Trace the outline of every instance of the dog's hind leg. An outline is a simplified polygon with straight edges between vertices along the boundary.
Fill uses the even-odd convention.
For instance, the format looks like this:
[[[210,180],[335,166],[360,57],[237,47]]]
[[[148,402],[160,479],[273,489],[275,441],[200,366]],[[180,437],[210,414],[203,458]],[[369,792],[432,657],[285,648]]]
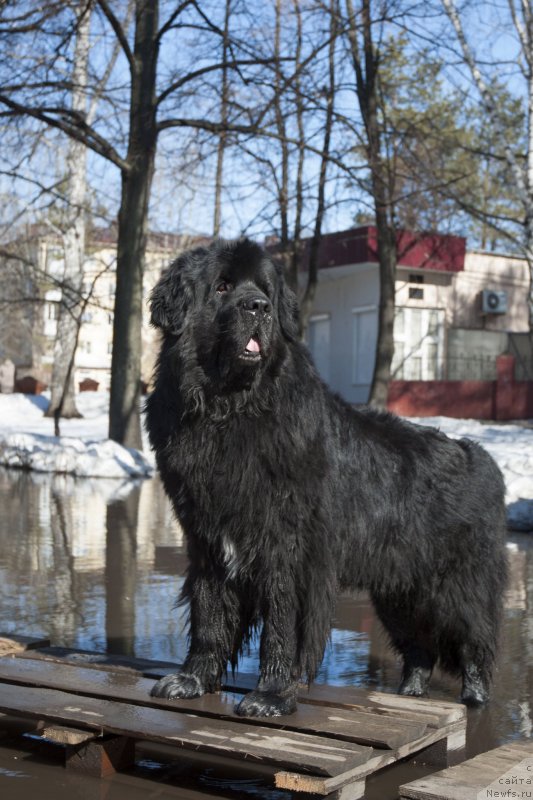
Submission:
[[[431,655],[429,651],[417,645],[409,644],[402,650],[397,646],[401,652],[403,657],[403,665],[402,680],[397,693],[404,695],[420,697],[427,695],[429,683],[435,663],[435,658]]]
[[[429,683],[437,658],[430,631],[430,625],[424,622],[416,611],[416,603],[396,598],[388,602],[379,597],[373,596],[373,602],[378,616],[389,636],[393,647],[402,656],[403,662],[402,678],[398,693],[404,695],[421,697],[427,695]]]
[[[469,661],[463,668],[463,685],[461,695],[461,701],[467,705],[472,706],[477,706],[485,704],[489,700],[490,694],[489,688],[490,686],[490,676],[484,668],[473,661]]]
[[[461,701],[470,706],[477,706],[485,704],[490,698],[490,690],[496,645],[497,622],[491,630],[484,626],[479,626],[485,628],[485,637],[480,636],[481,631],[477,629],[464,634],[463,641],[450,649],[455,656],[456,670],[460,670],[462,677],[462,684]]]

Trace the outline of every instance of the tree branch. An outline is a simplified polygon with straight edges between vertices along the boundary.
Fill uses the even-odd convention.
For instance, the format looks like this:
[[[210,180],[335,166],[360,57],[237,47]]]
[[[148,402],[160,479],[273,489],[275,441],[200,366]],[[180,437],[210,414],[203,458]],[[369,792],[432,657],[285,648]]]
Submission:
[[[107,66],[102,77],[95,87],[91,98],[89,104],[86,117],[88,124],[92,123],[100,99],[111,75],[117,60],[121,45],[120,41],[117,39]],[[123,29],[126,34],[131,22],[131,18],[133,13],[135,0],[128,0]]]
[[[120,22],[111,10],[106,0],[96,0],[98,4],[111,26],[115,34],[128,61],[131,73],[133,73],[135,65],[133,54],[128,43],[126,34]]]
[[[161,121],[158,126],[158,132],[176,127],[188,127],[213,133],[234,132],[254,136],[260,136],[279,141],[279,133],[263,128],[256,124],[246,125],[229,122],[215,122],[203,119],[181,118],[174,118]],[[330,154],[326,157],[328,162],[336,166],[345,173],[355,178],[355,172],[368,169],[366,164],[360,167],[350,167],[341,159]],[[307,151],[321,157],[324,151],[319,147],[315,147],[309,144],[303,143],[298,138],[287,136],[282,140],[297,147],[303,147]]]
[[[442,0],[446,12],[453,26],[463,53],[463,58],[468,66],[481,97],[487,113],[495,126],[501,128],[496,112],[494,99],[489,88],[485,82],[466,39],[462,25],[454,0]],[[528,194],[523,172],[516,160],[515,155],[508,144],[505,149],[506,158],[513,173],[523,204],[527,208],[529,204]]]
[[[72,110],[61,107],[37,108],[21,104],[0,93],[0,103],[4,104],[15,116],[27,115],[65,133],[83,144],[118,167],[124,172],[128,172],[130,168],[129,163],[123,159],[109,142],[92,128],[77,114],[73,114]],[[49,114],[61,114],[64,118],[58,118]],[[71,122],[64,117],[74,117],[75,121]]]
[[[157,99],[156,104],[159,105],[172,93],[190,81],[198,77],[216,70],[234,68],[244,65],[268,65],[273,63],[275,59],[242,59],[214,64],[203,67],[184,76],[173,83],[162,92]],[[293,60],[288,58],[282,60]]]
[[[160,29],[155,40],[159,43],[163,37],[172,27],[175,21],[186,7],[191,4],[192,0],[186,0],[180,4],[170,16]]]

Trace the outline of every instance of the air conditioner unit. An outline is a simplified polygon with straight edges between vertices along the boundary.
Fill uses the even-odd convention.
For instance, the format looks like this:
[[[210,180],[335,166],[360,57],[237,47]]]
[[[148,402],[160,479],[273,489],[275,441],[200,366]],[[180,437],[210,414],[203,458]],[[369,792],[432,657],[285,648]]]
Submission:
[[[503,290],[496,290],[486,289],[482,291],[482,306],[481,310],[482,314],[503,314],[507,313],[507,292]]]

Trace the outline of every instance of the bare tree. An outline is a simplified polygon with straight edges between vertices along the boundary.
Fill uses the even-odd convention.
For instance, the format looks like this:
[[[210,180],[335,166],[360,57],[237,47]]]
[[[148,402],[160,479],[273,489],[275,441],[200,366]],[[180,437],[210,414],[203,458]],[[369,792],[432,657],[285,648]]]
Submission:
[[[59,418],[81,416],[75,404],[74,370],[75,355],[84,311],[89,298],[83,296],[84,272],[84,263],[86,256],[86,220],[88,212],[87,194],[88,190],[87,161],[87,148],[84,143],[74,138],[69,138],[67,147],[65,200],[66,204],[65,219],[60,228],[60,234],[63,242],[64,262],[61,294],[54,347],[50,404],[45,415],[55,418],[56,433],[59,429]],[[120,50],[120,44],[116,42],[101,80],[92,87],[92,96],[89,104],[87,90],[90,47],[90,31],[94,0],[79,0],[71,4],[76,17],[76,29],[72,71],[72,109],[86,124],[93,124],[99,100],[116,63]],[[124,23],[125,31],[129,25],[133,8],[133,0],[128,0]]]
[[[229,54],[229,28],[231,12],[231,0],[225,0],[225,9],[222,48],[222,60],[220,94],[220,118],[223,128],[220,132],[218,138],[216,165],[213,228],[213,235],[219,237],[222,217],[221,207],[223,184],[224,157],[226,148],[229,98],[229,80],[227,63]]]
[[[516,191],[522,210],[521,234],[519,238],[521,249],[529,265],[530,275],[529,309],[530,331],[533,331],[533,9],[530,2],[517,3],[513,0],[508,0],[509,14],[516,33],[519,46],[517,61],[520,73],[524,82],[526,101],[526,120],[527,136],[525,158],[522,150],[517,150],[514,139],[508,136],[508,130],[498,97],[500,86],[498,81],[494,79],[494,68],[497,64],[478,61],[466,34],[461,15],[454,0],[442,0],[443,6],[454,29],[462,58],[478,91],[479,99],[488,124],[500,135],[500,140],[504,142],[502,154],[488,154],[492,156],[503,156],[513,177]],[[490,223],[497,228],[501,226],[502,220],[491,214],[484,213],[482,208],[469,208],[470,212]],[[484,76],[484,70],[488,67],[493,69],[493,74],[489,77]],[[473,7],[480,7],[479,3]]]
[[[320,159],[317,192],[317,201],[313,233],[309,248],[308,273],[306,288],[301,303],[301,334],[305,335],[314,301],[318,279],[319,255],[319,249],[326,206],[326,184],[334,120],[334,102],[336,91],[336,64],[335,60],[338,17],[338,5],[337,0],[330,0],[329,11],[330,26],[329,31],[328,62],[328,81],[324,91],[326,105],[322,149]]]
[[[201,109],[200,115],[181,113],[199,81],[227,66],[242,80],[244,70],[266,61],[240,47],[224,65],[217,57],[199,66],[190,58],[185,69],[177,63],[175,69],[162,75],[162,50],[167,38],[198,27],[203,28],[203,36],[219,41],[224,33],[201,5],[192,0],[164,4],[166,19],[160,21],[160,3],[156,0],[136,0],[133,30],[131,37],[108,0],[94,0],[100,25],[120,43],[121,61],[117,68],[115,85],[106,91],[107,108],[116,118],[115,129],[126,123],[126,146],[113,138],[112,127],[99,120],[91,123],[65,102],[65,92],[72,91],[72,81],[65,78],[61,58],[76,26],[65,5],[51,2],[27,12],[8,2],[0,10],[0,34],[21,40],[28,35],[34,45],[49,49],[52,37],[57,42],[56,57],[52,63],[40,54],[29,68],[23,64],[14,77],[5,60],[0,76],[0,102],[4,107],[4,115],[31,117],[75,139],[119,169],[121,181],[121,195],[119,211],[109,430],[110,438],[133,447],[141,447],[139,404],[140,389],[142,289],[149,203],[158,139],[162,133],[174,129],[206,130],[218,134],[229,126],[206,113],[201,102],[194,106]],[[249,132],[255,128],[248,118],[232,124],[233,129]],[[129,91],[127,99],[121,89],[126,79]],[[121,103],[125,104],[126,115],[121,113]],[[179,47],[174,38],[172,48]]]
[[[335,117],[337,18],[334,0],[329,3],[329,17],[313,4],[306,5],[297,0],[289,4],[275,0],[273,10],[272,38],[274,45],[274,71],[263,74],[261,87],[265,94],[264,108],[268,110],[254,140],[238,142],[238,150],[245,153],[251,168],[249,180],[255,197],[261,194],[266,199],[258,214],[263,226],[268,226],[275,236],[271,237],[272,252],[282,265],[289,284],[301,297],[300,309],[301,335],[304,336],[312,309],[318,276],[318,251],[324,219],[328,208],[327,184],[333,165],[340,168],[331,147]],[[307,268],[305,283],[299,282],[304,264]]]
[[[380,52],[375,40],[376,23],[372,16],[372,0],[362,0],[359,15],[355,12],[352,0],[346,0],[346,13],[342,23],[348,39],[349,51],[355,79],[355,91],[363,124],[362,139],[370,176],[369,180],[377,231],[377,251],[379,266],[380,292],[378,322],[378,333],[375,364],[369,402],[380,408],[386,408],[394,347],[393,335],[395,300],[395,278],[397,261],[393,195],[389,167],[383,145],[383,135],[380,117],[380,99],[379,80]],[[386,18],[386,9],[380,8],[380,19]]]
[[[70,418],[81,416],[75,405],[74,374],[73,367],[81,320],[80,312],[83,284],[83,266],[85,255],[85,226],[87,182],[86,149],[84,143],[70,138],[67,153],[67,216],[65,228],[62,232],[64,256],[63,287],[59,309],[54,347],[51,387],[51,399],[46,415],[54,418],[57,433],[60,417]],[[72,111],[85,121],[87,109],[87,70],[90,44],[89,35],[91,19],[91,5],[84,2],[79,4],[75,10],[77,17],[77,25],[72,74]]]

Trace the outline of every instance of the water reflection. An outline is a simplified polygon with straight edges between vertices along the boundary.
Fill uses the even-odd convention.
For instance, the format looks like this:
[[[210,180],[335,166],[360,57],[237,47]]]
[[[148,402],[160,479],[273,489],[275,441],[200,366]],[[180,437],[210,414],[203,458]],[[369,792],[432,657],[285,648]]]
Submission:
[[[183,538],[158,481],[118,485],[115,481],[78,480],[69,476],[51,476],[0,470],[0,628],[9,632],[43,633],[55,643],[66,646],[150,656],[157,653],[174,660],[184,657],[183,614],[174,611],[173,606],[182,578],[174,571],[165,572],[160,553],[181,551],[184,566]]]
[[[180,662],[186,653],[185,611],[174,607],[186,565],[184,543],[159,480],[121,484],[114,481],[74,479],[70,476],[55,476],[0,470],[0,631],[47,635],[54,644]],[[494,686],[493,701],[485,711],[469,713],[468,753],[472,755],[511,739],[532,736],[533,626],[533,541],[526,535],[516,535],[509,542],[511,581],[507,596],[501,653]],[[401,671],[366,596],[340,598],[336,613],[336,622],[318,680],[338,685],[349,684],[395,691]],[[438,673],[432,683],[432,697],[457,700],[459,683]],[[242,660],[241,669],[257,672],[257,646],[255,642]]]

